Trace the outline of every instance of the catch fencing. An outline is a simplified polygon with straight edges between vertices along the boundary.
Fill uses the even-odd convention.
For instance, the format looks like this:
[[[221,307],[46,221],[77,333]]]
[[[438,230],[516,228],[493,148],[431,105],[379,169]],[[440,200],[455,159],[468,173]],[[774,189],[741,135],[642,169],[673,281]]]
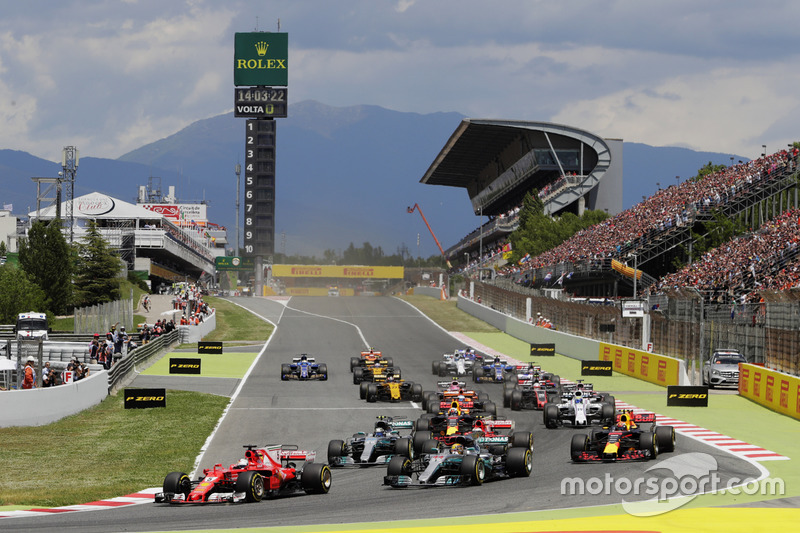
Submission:
[[[693,362],[699,367],[717,349],[734,349],[744,354],[749,362],[794,375],[800,375],[800,291],[765,291],[760,293],[763,301],[755,303],[708,303],[694,290],[672,291],[662,295],[643,297],[650,321],[623,317],[619,301],[598,299],[593,303],[569,301],[563,294],[515,287],[506,280],[496,280],[497,284],[474,282],[472,298],[486,306],[524,321],[535,322],[538,313],[550,320],[559,331],[610,343],[641,349],[646,348],[646,342],[652,343],[652,352],[684,360],[689,368]],[[462,294],[469,294],[470,286],[464,284]],[[643,332],[643,325],[649,323],[649,329]]]

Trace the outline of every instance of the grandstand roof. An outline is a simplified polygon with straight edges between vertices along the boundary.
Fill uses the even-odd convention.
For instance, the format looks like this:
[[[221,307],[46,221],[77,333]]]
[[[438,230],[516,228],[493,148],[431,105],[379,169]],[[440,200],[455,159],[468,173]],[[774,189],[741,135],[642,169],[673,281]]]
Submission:
[[[470,181],[475,179],[489,164],[496,160],[501,152],[524,133],[534,131],[544,131],[584,140],[589,139],[598,139],[596,135],[579,129],[555,123],[493,119],[463,119],[419,182],[426,184],[460,187],[467,187]]]

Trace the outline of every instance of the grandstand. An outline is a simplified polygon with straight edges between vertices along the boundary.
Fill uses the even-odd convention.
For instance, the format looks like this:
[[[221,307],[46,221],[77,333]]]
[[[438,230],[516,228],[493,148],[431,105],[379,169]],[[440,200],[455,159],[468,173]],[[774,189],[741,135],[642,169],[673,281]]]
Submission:
[[[503,238],[517,227],[517,214],[525,196],[534,188],[538,190],[546,212],[555,215],[566,212],[581,215],[585,209],[602,209],[613,215],[622,210],[622,140],[602,138],[587,131],[564,125],[540,122],[480,119],[466,119],[461,122],[420,181],[426,184],[466,188],[475,215],[488,217],[489,221],[469,234],[444,252],[451,262],[462,266],[503,266]],[[485,251],[484,258],[478,258],[481,247]]]

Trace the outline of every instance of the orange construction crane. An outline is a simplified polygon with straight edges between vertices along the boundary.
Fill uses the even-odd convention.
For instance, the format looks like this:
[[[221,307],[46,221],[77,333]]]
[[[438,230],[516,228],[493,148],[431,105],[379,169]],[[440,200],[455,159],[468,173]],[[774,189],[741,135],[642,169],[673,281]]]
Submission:
[[[450,262],[446,257],[441,245],[436,237],[427,220],[420,207],[415,203],[413,207],[407,207],[407,212],[410,214],[414,212],[414,210],[418,210],[422,218],[433,238],[447,264],[448,268],[453,268]]]

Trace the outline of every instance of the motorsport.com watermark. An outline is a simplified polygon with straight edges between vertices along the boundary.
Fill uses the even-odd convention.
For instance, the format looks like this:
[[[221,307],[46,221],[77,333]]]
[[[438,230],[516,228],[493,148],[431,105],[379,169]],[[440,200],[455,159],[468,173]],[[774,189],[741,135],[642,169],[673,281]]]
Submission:
[[[724,480],[716,471],[717,463],[714,457],[706,453],[692,452],[661,461],[647,469],[645,473],[649,473],[654,470],[670,470],[672,475],[661,476],[652,473],[650,477],[616,477],[607,472],[603,477],[580,477],[564,478],[561,483],[560,492],[562,496],[577,496],[618,495],[622,497],[623,508],[630,514],[640,516],[648,516],[665,513],[686,504],[698,495],[712,493],[739,495],[785,496],[785,484],[783,479],[766,477],[760,479],[731,477]],[[629,500],[625,497],[636,498]]]

